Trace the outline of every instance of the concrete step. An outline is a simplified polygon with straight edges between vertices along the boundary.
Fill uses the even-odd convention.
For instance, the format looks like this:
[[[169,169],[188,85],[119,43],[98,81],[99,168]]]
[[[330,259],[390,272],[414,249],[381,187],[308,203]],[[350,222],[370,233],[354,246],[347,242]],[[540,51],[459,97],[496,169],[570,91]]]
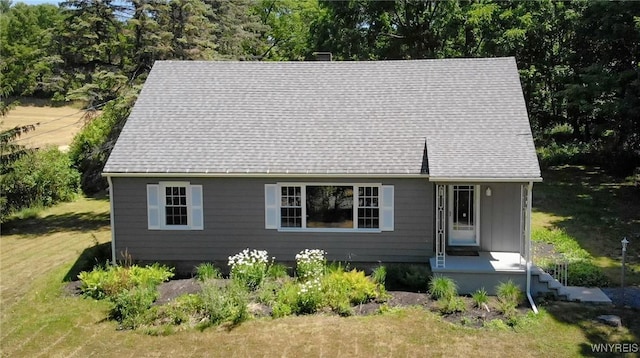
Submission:
[[[551,289],[558,289],[564,287],[561,283],[554,279],[552,280],[547,282],[547,286]]]
[[[550,282],[555,280],[551,275],[545,272],[539,275],[538,276],[538,280],[542,283]]]
[[[567,301],[586,303],[600,305],[612,305],[612,301],[600,288],[594,287],[564,286],[568,294]]]

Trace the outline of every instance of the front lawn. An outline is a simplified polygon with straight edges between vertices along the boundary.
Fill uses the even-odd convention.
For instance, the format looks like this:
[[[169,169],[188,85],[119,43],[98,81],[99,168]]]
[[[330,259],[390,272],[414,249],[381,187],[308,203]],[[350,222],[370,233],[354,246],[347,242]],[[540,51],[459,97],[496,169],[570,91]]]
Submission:
[[[3,225],[0,241],[1,318],[0,323],[0,354],[4,357],[67,356],[276,356],[287,357],[310,356],[355,356],[378,357],[401,356],[452,356],[467,355],[484,356],[559,357],[591,355],[591,343],[606,343],[640,342],[640,323],[637,311],[575,304],[547,302],[541,304],[541,313],[512,328],[471,328],[448,322],[438,313],[419,307],[388,310],[381,314],[345,317],[324,314],[252,319],[235,326],[226,324],[201,330],[189,329],[165,336],[151,336],[140,330],[119,330],[119,322],[107,319],[111,307],[108,302],[78,297],[65,290],[66,281],[78,274],[80,268],[90,267],[95,254],[108,253],[110,236],[107,200],[101,199],[81,199],[72,203],[64,203],[40,213],[38,217]],[[577,188],[553,182],[553,177],[547,176],[546,181],[539,193],[547,193],[545,204],[536,199],[536,225],[560,225],[581,216],[580,210],[594,211],[576,204],[564,209],[560,205],[549,202],[550,198],[575,195]],[[595,318],[604,312],[622,316],[624,328],[613,328],[594,322]],[[620,232],[635,227],[635,219],[622,217],[620,226],[614,223],[615,241]],[[605,254],[586,245],[585,249],[597,259]],[[582,237],[569,230],[582,246]]]

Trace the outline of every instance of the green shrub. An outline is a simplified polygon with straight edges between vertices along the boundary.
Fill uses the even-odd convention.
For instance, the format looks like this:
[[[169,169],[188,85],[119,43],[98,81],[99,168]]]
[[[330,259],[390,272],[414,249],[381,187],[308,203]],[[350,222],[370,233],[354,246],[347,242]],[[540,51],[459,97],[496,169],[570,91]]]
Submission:
[[[500,330],[508,330],[509,326],[501,319],[493,319],[489,321],[484,323],[483,326],[484,327],[491,329]]]
[[[536,228],[532,232],[532,240],[538,242],[553,244],[555,250],[563,255],[568,261],[573,261],[586,259],[587,260],[591,259],[592,257],[586,250],[582,248],[576,239],[572,237],[563,230],[559,229]]]
[[[255,290],[259,286],[266,276],[269,263],[267,251],[261,250],[252,250],[246,249],[241,252],[233,256],[230,256],[228,264],[230,268],[230,278],[235,281],[251,290]]]
[[[414,264],[410,265],[402,264],[396,264],[388,266],[385,280],[386,286],[389,290],[406,290],[418,292],[426,292],[428,288],[429,278],[431,275],[430,268],[425,265],[418,265]]]
[[[274,279],[269,277],[264,280],[255,293],[255,296],[259,302],[263,303],[267,305],[272,306],[276,302],[278,293],[286,282],[289,282],[285,279]]]
[[[287,277],[289,277],[288,270],[288,269],[284,264],[280,263],[273,263],[268,267],[267,272],[267,276],[273,279],[277,279]]]
[[[148,286],[155,287],[159,285],[159,284],[168,280],[174,276],[174,268],[159,264],[160,263],[153,263],[153,264],[142,267],[135,265],[128,267],[130,277],[135,286]]]
[[[218,279],[222,277],[220,270],[216,266],[209,262],[205,262],[200,264],[195,268],[197,280],[202,281],[206,281],[212,279]]]
[[[513,281],[509,280],[510,281],[499,283],[496,289],[498,300],[499,308],[502,312],[507,318],[512,317],[517,313],[516,309],[521,303],[523,299],[523,293],[518,285],[516,285]]]
[[[306,280],[319,279],[324,273],[326,264],[325,251],[318,249],[306,249],[295,255],[296,263],[296,268],[297,276],[302,280]]]
[[[311,314],[316,312],[321,306],[323,302],[322,287],[319,279],[313,279],[315,280],[310,280],[299,283],[298,294],[295,307],[296,314]]]
[[[202,307],[206,320],[201,327],[213,326],[228,322],[235,324],[241,323],[249,318],[248,303],[249,296],[244,285],[236,282],[233,282],[225,287],[220,287],[214,284],[205,284],[201,293],[202,301]]]
[[[129,329],[134,329],[144,324],[148,323],[148,310],[156,299],[158,294],[156,288],[146,287],[135,287],[120,292],[111,298],[112,302],[112,308],[110,313],[110,317],[120,322],[122,328]]]
[[[559,144],[553,141],[545,146],[537,146],[537,153],[541,166],[544,168],[551,166],[594,163],[593,149],[587,143],[571,143]]]
[[[487,291],[483,288],[481,288],[477,290],[472,294],[472,298],[475,306],[480,308],[483,304],[487,304],[488,302],[488,296]]]
[[[129,114],[135,99],[135,94],[131,93],[107,104],[104,109],[101,115],[90,122],[74,137],[69,149],[69,155],[74,166],[82,175],[81,181],[82,189],[85,193],[92,193],[107,188],[106,180],[100,175],[103,167],[110,153],[112,144],[118,136],[121,129]]]
[[[455,282],[450,278],[439,275],[434,275],[429,282],[429,290],[430,294],[433,298],[437,300],[442,299],[449,299],[457,295],[457,286]]]
[[[102,299],[116,296],[124,291],[137,287],[149,287],[155,289],[162,282],[166,281],[174,275],[172,268],[155,263],[155,264],[144,267],[133,265],[129,267],[117,266],[97,266],[91,271],[82,271],[78,276],[81,282],[80,289],[84,295],[97,299]]]
[[[444,298],[438,302],[441,313],[446,314],[450,314],[458,312],[462,312],[466,311],[466,306],[465,302],[462,297],[458,296],[453,296]]]
[[[358,271],[356,269],[345,272],[334,271],[324,276],[322,280],[322,288],[328,302],[326,303],[332,308],[337,307],[345,301],[351,304],[358,304],[366,302],[377,297],[379,291],[377,285],[365,276],[363,271]]]
[[[602,269],[589,261],[585,260],[579,260],[581,261],[570,262],[568,266],[568,275],[567,280],[568,285],[575,286],[600,287],[609,285],[608,280]]]
[[[13,162],[10,172],[0,178],[0,190],[4,195],[3,216],[10,212],[33,206],[40,206],[47,207],[59,202],[72,200],[77,194],[80,183],[80,174],[71,167],[71,162],[67,154],[61,152],[56,148],[49,148],[30,152]]]
[[[374,283],[384,286],[385,284],[386,277],[387,273],[387,270],[385,266],[381,265],[373,269],[371,276],[372,279]]]
[[[203,315],[204,307],[202,296],[198,294],[184,294],[177,297],[172,301],[166,305],[157,307],[161,309],[161,311],[156,320],[174,325],[179,325],[190,321],[191,319],[199,321]]]
[[[275,301],[272,306],[273,316],[275,318],[287,316],[292,314],[297,311],[298,292],[299,291],[298,284],[292,281],[289,281],[284,284],[277,292],[275,299]]]

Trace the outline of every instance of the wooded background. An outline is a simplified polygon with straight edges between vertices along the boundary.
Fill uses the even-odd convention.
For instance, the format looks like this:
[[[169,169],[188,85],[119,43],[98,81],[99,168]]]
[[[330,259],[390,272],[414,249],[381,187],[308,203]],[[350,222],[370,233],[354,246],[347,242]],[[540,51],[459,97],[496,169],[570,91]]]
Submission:
[[[597,164],[618,175],[630,175],[640,164],[640,64],[640,2],[582,1],[382,1],[258,0],[71,0],[55,5],[32,6],[0,0],[0,92],[3,108],[20,96],[48,98],[57,103],[81,100],[89,107],[104,105],[104,118],[76,138],[71,150],[72,160],[83,175],[83,183],[100,182],[96,177],[124,121],[139,89],[155,60],[214,60],[291,61],[313,60],[316,51],[332,52],[334,61],[512,56],[516,57],[541,164]],[[86,176],[93,171],[93,180]]]

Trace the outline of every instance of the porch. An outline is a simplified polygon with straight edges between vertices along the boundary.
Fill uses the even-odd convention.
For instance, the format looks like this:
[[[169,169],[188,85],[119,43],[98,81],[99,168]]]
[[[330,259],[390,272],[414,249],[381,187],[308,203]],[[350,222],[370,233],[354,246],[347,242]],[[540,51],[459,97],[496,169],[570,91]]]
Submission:
[[[446,276],[454,280],[458,286],[458,292],[461,294],[470,294],[478,289],[483,288],[490,294],[495,294],[495,287],[500,283],[510,280],[519,285],[523,291],[526,289],[526,260],[520,253],[514,252],[500,252],[480,251],[477,256],[458,256],[445,254],[446,267],[439,267],[436,257],[430,258],[430,265],[433,274]]]

